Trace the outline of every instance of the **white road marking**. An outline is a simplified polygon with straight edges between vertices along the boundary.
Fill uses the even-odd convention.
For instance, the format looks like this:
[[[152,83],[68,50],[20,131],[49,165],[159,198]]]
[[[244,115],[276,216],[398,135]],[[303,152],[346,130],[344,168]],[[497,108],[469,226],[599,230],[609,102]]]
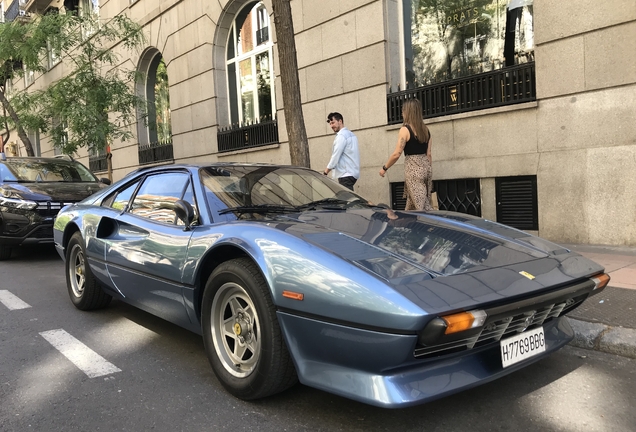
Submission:
[[[14,310],[23,309],[31,307],[31,306],[7,290],[0,290],[0,302],[4,304],[9,310]]]
[[[90,378],[94,378],[118,372],[122,370],[106,360],[74,337],[62,329],[58,329],[39,333],[45,339],[81,370]]]

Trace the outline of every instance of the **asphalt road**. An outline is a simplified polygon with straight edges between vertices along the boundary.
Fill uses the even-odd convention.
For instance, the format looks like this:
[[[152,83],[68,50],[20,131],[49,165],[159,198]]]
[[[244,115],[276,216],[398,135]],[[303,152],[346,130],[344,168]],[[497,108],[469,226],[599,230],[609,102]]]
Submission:
[[[300,385],[279,395],[255,402],[243,402],[227,394],[216,379],[206,359],[201,337],[120,302],[113,302],[107,309],[96,312],[82,312],[75,309],[68,298],[62,262],[52,247],[20,250],[11,261],[0,262],[0,344],[0,431],[368,431],[627,431],[636,430],[636,411],[632,408],[636,395],[636,360],[568,347],[523,370],[491,383],[429,404],[407,409],[389,410],[368,406]],[[55,335],[72,339],[77,345],[66,345],[66,355],[78,354],[82,358],[96,357],[85,367],[105,365],[117,371],[90,378],[91,370],[79,368],[55,347]]]

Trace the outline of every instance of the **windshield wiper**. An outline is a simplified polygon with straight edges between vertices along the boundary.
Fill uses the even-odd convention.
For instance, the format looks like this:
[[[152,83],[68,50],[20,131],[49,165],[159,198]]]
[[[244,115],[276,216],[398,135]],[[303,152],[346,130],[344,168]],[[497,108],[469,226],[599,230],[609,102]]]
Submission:
[[[286,206],[266,204],[261,204],[257,205],[243,206],[232,207],[220,210],[218,212],[220,215],[232,212],[241,213],[284,213],[297,212],[298,208],[291,206]]]
[[[305,210],[314,209],[318,207],[329,209],[335,209],[339,210],[348,208],[354,205],[363,205],[368,207],[369,203],[365,200],[358,198],[350,201],[342,199],[334,198],[326,198],[321,200],[315,201],[299,206],[298,207],[299,210]]]
[[[298,206],[298,210],[306,210],[313,209],[318,207],[329,208],[329,207],[337,209],[342,209],[349,201],[336,198],[326,198],[320,200],[314,201]]]

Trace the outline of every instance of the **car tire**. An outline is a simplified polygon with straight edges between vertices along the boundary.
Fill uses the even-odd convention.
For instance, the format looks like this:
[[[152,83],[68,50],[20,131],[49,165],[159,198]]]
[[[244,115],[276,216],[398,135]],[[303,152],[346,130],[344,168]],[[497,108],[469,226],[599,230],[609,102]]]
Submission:
[[[281,332],[268,286],[256,265],[249,258],[240,258],[228,261],[218,266],[209,278],[204,291],[202,305],[202,331],[205,349],[214,373],[228,392],[241,399],[252,400],[276,394],[294,385],[297,381],[296,371]]]
[[[112,297],[104,292],[101,286],[92,273],[86,259],[84,242],[80,233],[76,232],[71,238],[66,249],[66,261],[65,259],[67,286],[70,298],[75,307],[84,311],[97,309],[105,307],[111,302]]]
[[[12,248],[8,246],[0,246],[0,261],[2,261],[7,260],[11,258],[12,250]]]

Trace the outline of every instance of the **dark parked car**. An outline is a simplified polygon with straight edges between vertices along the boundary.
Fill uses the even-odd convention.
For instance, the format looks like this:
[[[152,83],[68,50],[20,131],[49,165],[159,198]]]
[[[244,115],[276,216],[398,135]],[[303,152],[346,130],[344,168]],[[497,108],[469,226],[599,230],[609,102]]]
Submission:
[[[63,206],[80,201],[104,187],[90,171],[80,163],[69,158],[12,157],[0,161],[0,260],[5,260],[11,257],[11,249],[17,246],[44,243],[53,243],[53,221],[58,212]]]
[[[533,363],[566,345],[574,336],[565,314],[605,287],[609,279],[601,266],[553,243],[494,222],[452,212],[397,212],[375,205],[317,172],[299,167],[264,165],[217,164],[208,166],[178,165],[142,169],[84,201],[64,208],[56,218],[54,230],[56,246],[64,261],[70,299],[80,311],[106,307],[114,297],[202,335],[211,366],[222,385],[238,398],[255,399],[282,391],[297,382],[370,404],[391,408],[419,404],[493,380]]]

